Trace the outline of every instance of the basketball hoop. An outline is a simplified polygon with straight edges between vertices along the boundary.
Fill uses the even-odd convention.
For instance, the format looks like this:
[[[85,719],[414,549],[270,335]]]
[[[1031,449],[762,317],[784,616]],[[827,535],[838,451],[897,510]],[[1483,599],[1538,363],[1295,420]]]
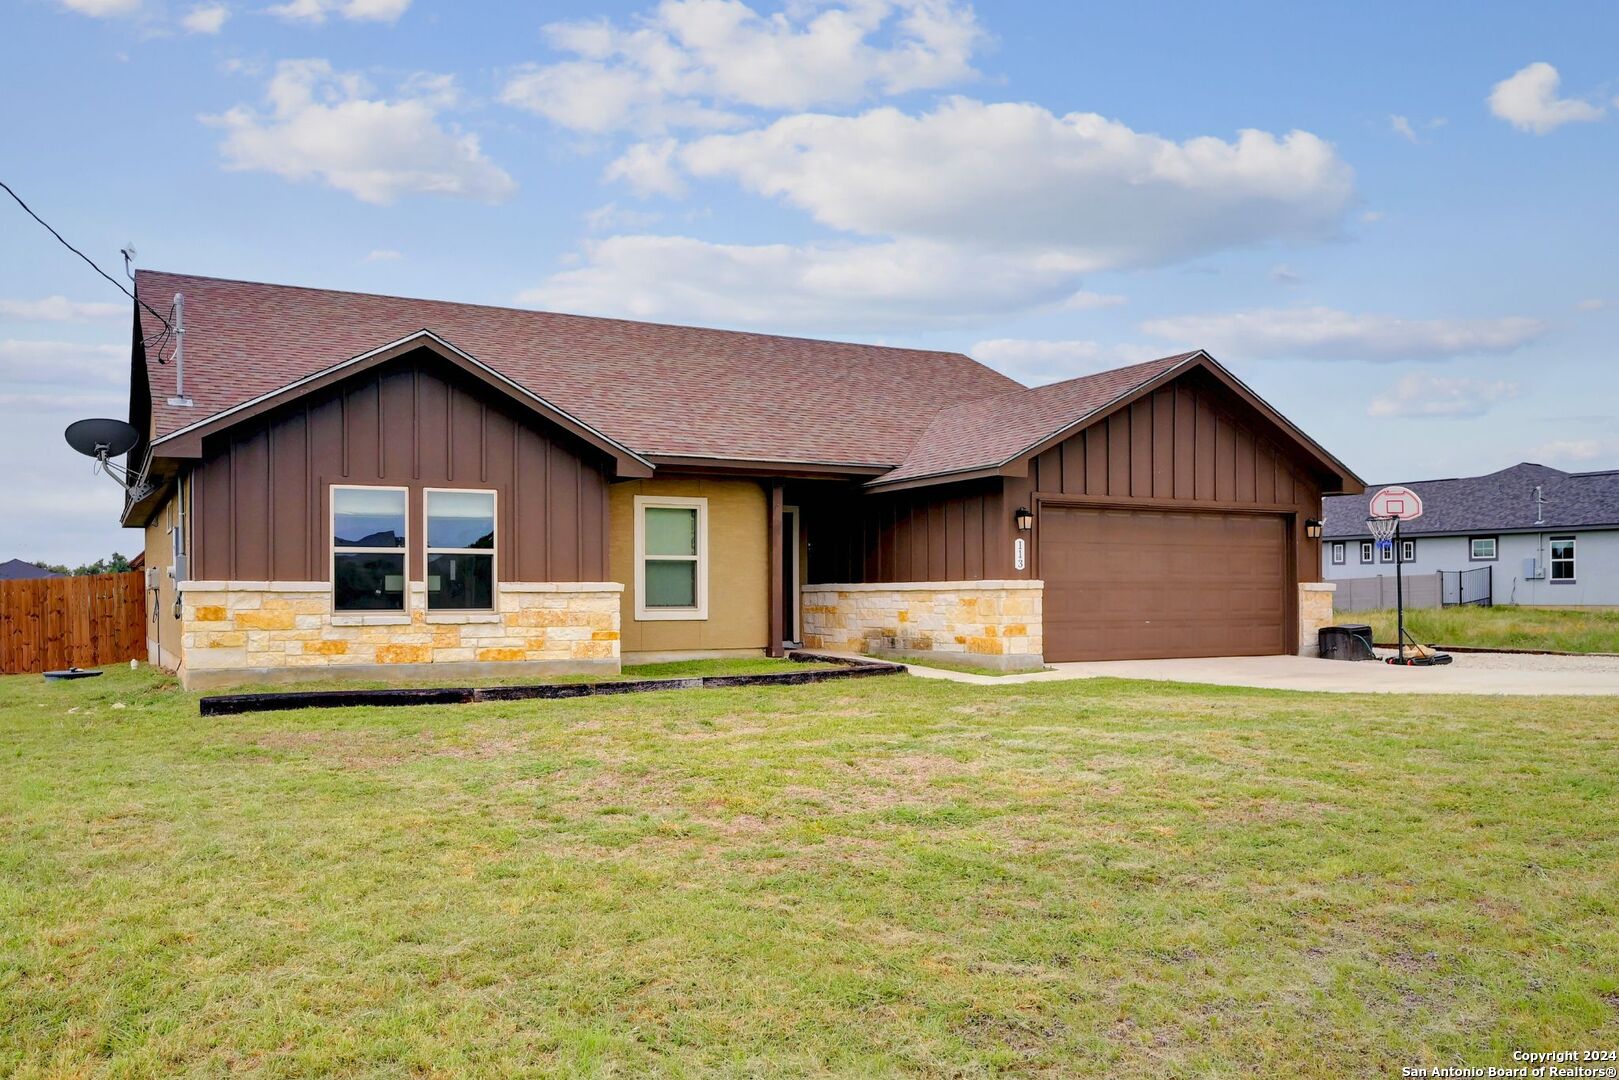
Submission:
[[[1366,524],[1369,532],[1380,549],[1388,550],[1392,547],[1394,538],[1400,519],[1396,517],[1367,518]]]

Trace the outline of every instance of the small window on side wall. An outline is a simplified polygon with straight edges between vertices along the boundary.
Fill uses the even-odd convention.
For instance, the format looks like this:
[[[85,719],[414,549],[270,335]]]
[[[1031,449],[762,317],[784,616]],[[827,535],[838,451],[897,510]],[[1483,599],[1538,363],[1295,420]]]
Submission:
[[[1344,565],[1346,562],[1346,545],[1342,542],[1333,542],[1331,550],[1331,560],[1334,565]]]
[[[496,574],[496,497],[494,491],[429,489],[424,492],[426,527],[426,597],[428,610],[493,611]]]
[[[1474,537],[1469,540],[1470,548],[1470,561],[1495,561],[1497,557],[1497,537]]]
[[[707,499],[639,496],[635,500],[635,603],[637,620],[703,620],[707,618]]]
[[[1371,541],[1367,540],[1360,542],[1360,562],[1364,564],[1369,564],[1373,562],[1375,544]]]
[[[333,486],[331,491],[333,607],[337,612],[403,612],[405,608],[407,525],[407,492],[402,488]]]
[[[1403,563],[1413,563],[1415,560],[1415,540],[1401,540],[1401,557],[1400,561]]]

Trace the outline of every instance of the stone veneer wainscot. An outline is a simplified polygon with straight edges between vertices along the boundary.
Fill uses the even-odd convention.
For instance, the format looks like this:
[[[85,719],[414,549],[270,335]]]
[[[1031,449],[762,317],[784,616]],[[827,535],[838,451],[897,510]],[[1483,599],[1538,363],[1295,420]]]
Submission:
[[[1319,629],[1333,624],[1335,583],[1325,582],[1303,582],[1298,585],[1299,637],[1298,656],[1319,656]]]
[[[499,583],[496,612],[426,611],[424,584],[411,583],[409,613],[333,613],[331,586],[322,582],[205,581],[182,582],[182,680],[187,687],[219,686],[248,681],[284,681],[332,677],[441,678],[501,674],[618,673],[621,583]]]
[[[976,581],[814,584],[802,588],[802,613],[805,647],[891,656],[925,658],[931,655],[1001,670],[1043,665],[1042,580],[986,580]]]

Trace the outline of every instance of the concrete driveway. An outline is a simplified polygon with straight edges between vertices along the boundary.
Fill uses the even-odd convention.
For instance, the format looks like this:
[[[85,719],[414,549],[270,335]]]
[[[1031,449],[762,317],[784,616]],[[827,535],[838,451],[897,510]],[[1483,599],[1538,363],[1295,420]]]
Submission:
[[[1335,693],[1470,694],[1501,695],[1619,695],[1619,657],[1544,657],[1492,654],[1455,654],[1453,664],[1434,668],[1397,667],[1379,662],[1343,662],[1291,656],[1278,656],[1059,663],[1044,672],[1005,676],[984,676],[909,665],[912,675],[986,685],[999,685],[1109,677]]]

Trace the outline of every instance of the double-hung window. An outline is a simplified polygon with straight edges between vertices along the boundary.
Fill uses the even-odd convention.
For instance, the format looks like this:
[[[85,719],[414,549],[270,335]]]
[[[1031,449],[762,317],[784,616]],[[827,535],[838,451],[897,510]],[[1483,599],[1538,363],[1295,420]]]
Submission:
[[[489,490],[458,490],[428,489],[424,492],[426,527],[426,600],[428,610],[493,611],[495,590],[496,494]]]
[[[1576,580],[1576,567],[1575,556],[1576,538],[1572,536],[1553,536],[1550,540],[1550,580],[1554,582],[1571,583]]]
[[[339,612],[404,612],[406,592],[407,511],[408,493],[404,488],[341,486],[331,487],[332,580],[334,609]]]
[[[641,496],[634,499],[635,589],[637,620],[703,620],[707,618],[708,569],[707,560],[707,499]]]
[[[1401,540],[1401,556],[1400,561],[1403,563],[1413,563],[1415,560],[1415,540]]]
[[[1360,541],[1360,561],[1363,565],[1373,563],[1375,546],[1373,541],[1368,540]]]
[[[1346,547],[1345,543],[1340,541],[1332,543],[1331,552],[1331,562],[1335,565],[1344,565],[1346,561]]]

